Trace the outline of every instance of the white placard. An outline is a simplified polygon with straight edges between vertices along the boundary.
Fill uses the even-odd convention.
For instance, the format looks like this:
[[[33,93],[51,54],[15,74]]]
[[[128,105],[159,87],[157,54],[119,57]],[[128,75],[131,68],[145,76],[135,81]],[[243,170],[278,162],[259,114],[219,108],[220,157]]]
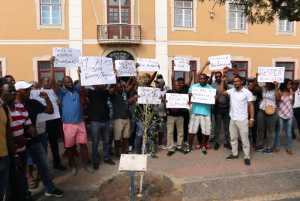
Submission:
[[[60,118],[59,108],[57,104],[57,97],[53,90],[51,89],[47,90],[31,90],[30,95],[30,99],[34,99],[38,101],[44,105],[46,106],[46,102],[45,99],[40,97],[39,95],[41,91],[45,91],[48,95],[49,98],[52,103],[54,111],[54,113],[53,114],[49,114],[43,113],[37,115],[37,122],[41,122],[49,120],[56,119]]]
[[[294,106],[297,102],[297,105],[299,105],[300,99],[300,91],[296,91],[295,93],[295,97]]]
[[[148,59],[138,58],[138,60],[137,60],[139,64],[139,71],[145,71],[154,72],[159,70],[159,64],[157,59]]]
[[[65,48],[58,47],[54,47],[53,50],[53,56],[55,56],[54,67],[78,67],[79,65],[79,58],[81,55],[81,51],[77,49]]]
[[[116,82],[116,78],[113,69],[113,62],[111,58],[101,57],[80,57],[79,59],[79,63],[81,67],[81,85],[84,86],[92,85],[107,84],[115,84]]]
[[[209,57],[208,60],[210,61],[209,70],[213,70],[222,69],[227,66],[230,68],[232,68],[231,59],[231,55],[227,54],[229,55],[222,55]]]
[[[174,60],[175,65],[174,67],[174,71],[184,71],[189,72],[190,70],[190,63],[189,65],[190,59],[186,58],[179,57],[175,57]]]
[[[136,70],[135,61],[133,60],[117,60],[115,61],[115,65],[117,72],[117,76],[120,77],[135,76],[137,75]]]
[[[189,109],[189,103],[188,105],[189,99],[189,95],[187,94],[170,93],[169,93],[166,93],[166,98],[167,102],[166,104],[166,108],[185,108]]]
[[[138,87],[138,94],[140,97],[138,99],[138,103],[141,104],[161,104],[161,97],[160,99],[161,93],[159,88],[147,87]]]
[[[258,82],[270,82],[277,81],[279,83],[283,83],[285,78],[285,68],[283,67],[258,67]]]
[[[138,171],[145,172],[147,169],[147,155],[135,154],[121,154],[121,156],[119,166],[119,171]]]
[[[209,104],[215,104],[215,101],[216,89],[201,88],[197,87],[193,87],[192,90],[192,94],[191,101],[193,102]]]

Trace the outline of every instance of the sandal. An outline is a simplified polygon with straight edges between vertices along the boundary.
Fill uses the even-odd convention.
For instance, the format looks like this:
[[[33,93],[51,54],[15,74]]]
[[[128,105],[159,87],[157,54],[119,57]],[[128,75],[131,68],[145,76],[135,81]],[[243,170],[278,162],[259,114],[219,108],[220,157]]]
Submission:
[[[32,178],[33,179],[29,179],[28,182],[28,187],[29,189],[33,189],[37,188],[37,186],[36,181]]]
[[[281,150],[279,148],[275,148],[273,151],[276,153],[277,153]]]
[[[292,151],[288,149],[286,150],[289,155],[293,155]]]

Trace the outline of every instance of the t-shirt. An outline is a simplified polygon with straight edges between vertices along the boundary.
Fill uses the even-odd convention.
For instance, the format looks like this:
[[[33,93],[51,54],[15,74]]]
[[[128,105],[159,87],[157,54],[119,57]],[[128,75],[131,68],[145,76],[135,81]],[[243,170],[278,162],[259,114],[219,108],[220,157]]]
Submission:
[[[188,109],[184,108],[168,108],[168,116],[175,116],[173,117],[183,116],[185,111]],[[174,92],[173,90],[169,90],[165,93],[174,93]],[[178,94],[184,94],[184,93],[180,91]]]
[[[229,100],[228,96],[220,95],[219,93],[220,83],[216,82],[212,83],[211,85],[215,90],[216,88],[216,94],[218,98],[215,105],[214,104],[215,109],[224,108],[228,109],[229,107]],[[227,104],[219,104],[218,101],[223,101]]]
[[[79,122],[83,121],[83,117],[81,107],[80,93],[79,84],[74,87],[72,92],[70,92],[66,89],[64,88],[60,88],[58,93],[56,94],[61,104],[62,110],[62,119],[64,124],[78,123]]]
[[[24,126],[29,126],[31,125],[31,121],[27,112],[23,105],[18,103],[14,102],[14,108],[11,108],[9,107],[11,114],[12,120],[10,126],[11,124],[11,130],[14,137],[15,138],[20,137],[24,137]],[[16,151],[19,153],[27,151],[25,145],[16,145]]]
[[[6,137],[6,130],[7,120],[7,116],[3,107],[5,105],[1,104],[0,105],[0,157],[7,156],[8,154],[7,142]],[[10,113],[8,108],[7,107],[9,118],[10,120],[11,118]]]
[[[129,117],[128,103],[128,99],[127,90],[126,90],[121,93],[116,92],[111,96],[111,100],[113,105],[113,119],[117,119],[120,118],[125,119]]]
[[[36,128],[37,115],[44,112],[46,108],[47,107],[38,101],[34,99],[28,99],[26,102],[26,104],[24,106],[28,113],[33,126]],[[30,146],[39,142],[39,140],[38,136],[34,138],[32,136],[25,132],[25,137],[30,138],[33,140],[28,141],[27,146]]]
[[[88,89],[88,97],[90,102],[91,112],[91,121],[107,121],[110,119],[109,116],[109,108],[107,104],[107,102],[109,95],[109,90],[105,90],[95,89],[97,90]]]
[[[211,104],[198,103],[194,102],[193,101],[192,106],[191,114],[197,114],[206,116],[210,116],[211,114]],[[192,89],[196,87],[201,88],[206,88],[210,89],[214,88],[212,87],[208,84],[204,85],[206,86],[201,86],[200,83],[199,83],[192,85],[190,88],[189,93],[192,93]]]
[[[186,84],[182,86],[181,91],[182,93],[187,94],[188,94],[189,90],[189,88],[187,84]]]

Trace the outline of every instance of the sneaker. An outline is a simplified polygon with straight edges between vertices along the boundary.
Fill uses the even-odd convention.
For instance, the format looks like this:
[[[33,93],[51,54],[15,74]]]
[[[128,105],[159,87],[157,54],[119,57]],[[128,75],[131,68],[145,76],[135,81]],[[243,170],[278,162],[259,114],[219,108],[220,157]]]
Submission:
[[[128,148],[128,153],[131,154],[133,153],[133,148],[134,147],[130,146]]]
[[[120,160],[120,154],[116,154],[115,159],[116,161]]]
[[[202,146],[201,151],[204,155],[207,155],[207,149],[204,147],[203,148]]]
[[[167,154],[168,157],[169,155],[169,157],[173,155],[175,153],[173,151],[169,151]]]
[[[197,150],[201,149],[201,144],[197,144],[199,145],[195,146],[196,151]]]
[[[214,150],[218,150],[219,148],[219,143],[216,143],[214,147]]]
[[[111,165],[115,165],[115,163],[110,159],[106,160],[104,160],[104,163]]]
[[[266,149],[262,150],[262,153],[265,154],[269,154],[273,153],[273,150],[269,147]]]
[[[228,142],[229,143],[224,143],[224,148],[226,148],[230,150],[232,150],[231,144]]]
[[[73,176],[76,176],[77,174],[77,169],[75,168],[73,168],[71,172],[72,177]]]
[[[153,153],[147,153],[147,157],[148,156],[152,158],[157,159],[158,157]]]
[[[230,156],[225,159],[228,160],[229,160],[238,158],[238,156],[234,156],[232,153]]]
[[[56,188],[53,192],[49,193],[46,192],[45,194],[46,196],[50,196],[54,195],[56,197],[60,197],[64,195],[64,192]]]
[[[162,145],[158,145],[158,148],[166,150],[168,148],[166,146]]]
[[[193,149],[192,148],[188,148],[185,152],[184,150],[184,154],[187,154],[193,152]]]
[[[182,143],[184,144],[184,145],[188,147],[189,145],[190,144],[186,141]]]
[[[92,168],[88,167],[84,169],[86,170],[85,171],[91,174],[95,173],[94,172],[94,170]]]
[[[263,147],[261,145],[257,145],[255,149],[255,151],[257,151],[258,152],[263,150]]]
[[[181,152],[179,153],[184,153],[184,150],[182,148],[178,149],[180,148],[176,148],[175,150]]]
[[[207,144],[205,144],[205,148],[207,149],[211,149],[211,146]]]
[[[213,137],[213,138],[208,141],[210,142],[215,142],[215,137]]]
[[[246,165],[250,165],[251,163],[250,164],[250,159],[246,158],[245,160],[244,158],[244,164]]]
[[[99,163],[94,163],[93,166],[94,171],[95,170],[99,170]]]

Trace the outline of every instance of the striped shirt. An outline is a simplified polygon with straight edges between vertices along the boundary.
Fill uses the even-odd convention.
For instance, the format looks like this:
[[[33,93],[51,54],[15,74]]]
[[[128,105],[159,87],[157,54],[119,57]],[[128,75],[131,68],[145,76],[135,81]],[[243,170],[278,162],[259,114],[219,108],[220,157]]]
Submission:
[[[11,122],[11,130],[14,137],[15,138],[23,136],[24,138],[24,126],[29,126],[31,125],[31,121],[27,112],[23,105],[18,103],[14,102],[14,108],[8,108],[10,109],[12,121]],[[16,149],[18,153],[25,152],[26,150],[26,146],[24,145],[16,145]]]

